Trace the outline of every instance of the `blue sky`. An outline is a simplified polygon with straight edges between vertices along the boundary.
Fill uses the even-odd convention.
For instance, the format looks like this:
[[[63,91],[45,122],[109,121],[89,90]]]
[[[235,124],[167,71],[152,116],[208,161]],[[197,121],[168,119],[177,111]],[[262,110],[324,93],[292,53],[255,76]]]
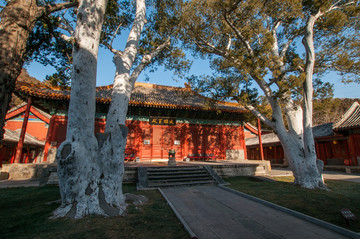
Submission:
[[[115,68],[112,59],[112,55],[106,49],[100,48],[99,51],[98,62],[97,85],[100,86],[112,84],[115,73]],[[360,98],[360,84],[354,83],[346,84],[340,83],[340,78],[335,72],[324,77],[324,80],[334,84],[334,97],[343,98]],[[159,68],[157,72],[150,72],[145,70],[139,77],[138,82],[146,82],[163,85],[184,87],[184,81],[177,81],[173,80],[173,72]],[[46,75],[52,74],[55,70],[49,66],[45,67],[38,63],[34,62],[27,67],[26,67],[30,75],[41,81],[45,79]],[[211,72],[208,61],[199,59],[195,59],[189,74],[194,74],[199,75],[206,74],[210,74]]]

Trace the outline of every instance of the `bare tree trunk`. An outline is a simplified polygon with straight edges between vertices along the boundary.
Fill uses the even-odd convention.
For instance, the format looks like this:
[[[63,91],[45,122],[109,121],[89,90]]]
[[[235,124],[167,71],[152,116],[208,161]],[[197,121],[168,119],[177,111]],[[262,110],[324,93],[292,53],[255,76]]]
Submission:
[[[96,77],[98,48],[107,0],[96,1],[88,0],[83,0],[80,4],[77,16],[77,26],[75,32],[75,42],[73,46],[73,61],[71,95],[68,116],[67,138],[60,146],[56,155],[58,166],[59,183],[62,202],[61,206],[54,212],[54,217],[62,217],[81,218],[88,214],[111,215],[116,211],[118,215],[124,213],[124,208],[118,208],[116,204],[107,203],[107,199],[103,192],[103,179],[107,177],[107,172],[102,169],[103,165],[108,162],[101,162],[102,158],[98,156],[98,142],[94,135],[95,109]],[[99,145],[104,144],[103,140],[99,138]],[[109,165],[115,167],[117,165]]]

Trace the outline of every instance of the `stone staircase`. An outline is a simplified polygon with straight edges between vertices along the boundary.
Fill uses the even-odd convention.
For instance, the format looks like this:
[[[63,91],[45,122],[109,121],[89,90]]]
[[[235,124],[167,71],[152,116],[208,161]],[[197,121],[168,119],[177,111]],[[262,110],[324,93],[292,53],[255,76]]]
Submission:
[[[138,178],[137,189],[147,189],[163,187],[188,186],[201,185],[206,185],[225,184],[225,183],[210,166],[174,166],[172,167],[144,167],[138,168]]]

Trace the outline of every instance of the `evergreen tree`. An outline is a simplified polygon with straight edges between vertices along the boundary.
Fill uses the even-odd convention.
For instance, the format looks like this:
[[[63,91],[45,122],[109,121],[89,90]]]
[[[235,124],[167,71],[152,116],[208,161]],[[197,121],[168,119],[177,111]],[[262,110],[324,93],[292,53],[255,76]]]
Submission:
[[[359,81],[359,75],[359,1],[316,1],[285,0],[275,1],[265,1],[261,0],[247,1],[193,0],[195,1],[182,1],[182,37],[184,45],[204,57],[210,57],[213,68],[220,74],[216,76],[189,79],[192,84],[207,94],[236,100],[272,129],[278,136],[295,177],[295,184],[308,188],[325,188],[321,173],[321,163],[317,162],[314,141],[311,128],[312,122],[314,83],[313,74],[320,76],[329,71],[337,70],[348,80]],[[271,108],[271,117],[267,117],[256,108],[257,100],[257,89],[261,90],[263,95]],[[251,83],[256,83],[258,88],[252,88]],[[324,85],[318,81],[317,86]]]

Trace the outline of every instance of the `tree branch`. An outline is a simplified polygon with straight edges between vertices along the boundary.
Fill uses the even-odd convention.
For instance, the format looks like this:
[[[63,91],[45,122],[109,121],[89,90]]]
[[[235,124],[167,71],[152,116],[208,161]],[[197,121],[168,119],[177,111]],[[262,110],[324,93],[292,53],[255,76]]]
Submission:
[[[170,45],[170,37],[168,37],[166,41],[162,44],[158,46],[155,50],[148,54],[144,55],[140,63],[134,70],[131,75],[129,81],[133,86],[137,79],[140,74],[145,68],[148,64],[150,64],[152,59],[158,55],[162,50]]]
[[[342,5],[337,6],[337,3],[338,5],[341,1],[340,0],[338,1],[332,5],[331,5],[329,9],[324,12],[326,13],[331,12],[331,11],[339,9],[342,9],[347,6],[351,5],[355,3],[354,1],[349,2]]]
[[[254,57],[254,53],[252,48],[251,47],[249,43],[244,37],[240,31],[230,22],[227,16],[227,12],[226,11],[223,15],[225,21],[229,27],[233,30],[236,35],[243,43],[246,48],[248,52],[251,57]]]
[[[134,60],[136,53],[134,55],[133,52],[137,52],[137,50],[141,33],[142,29],[146,22],[146,10],[145,3],[142,5],[139,4],[139,1],[136,1],[137,3],[135,18],[129,34],[124,52],[124,54],[127,54],[132,60],[130,61],[134,61]]]
[[[209,53],[212,53],[217,55],[222,56],[226,58],[228,54],[228,52],[226,52],[213,45],[206,41],[201,38],[199,38],[199,42],[196,38],[195,41],[195,43],[199,48],[204,50]],[[211,50],[207,49],[210,48]]]
[[[231,36],[229,35],[228,39],[228,43],[226,49],[226,50],[230,50],[230,49],[232,42]]]
[[[298,36],[294,37],[288,40],[285,44],[283,48],[280,52],[280,56],[281,58],[285,57],[287,51],[293,41],[293,40]]]
[[[73,7],[77,7],[79,5],[79,1],[77,0],[78,1],[70,2],[61,3],[53,5],[48,5],[44,7],[45,9],[46,14],[47,14],[63,10],[64,9],[72,8]]]
[[[113,53],[113,54],[120,55],[123,53],[122,51],[114,49],[112,46],[113,45],[111,45],[106,42],[101,43]]]
[[[62,18],[59,17],[60,22],[64,25],[59,25],[58,27],[66,31],[68,31],[71,36],[74,36],[74,30],[71,25],[65,18],[64,15],[65,15],[64,13]]]
[[[276,130],[276,126],[275,123],[270,120],[264,115],[253,106],[249,104],[244,106],[246,107],[245,108],[249,110],[252,114],[259,118],[260,120],[273,129]]]
[[[122,25],[122,23],[120,23],[117,28],[113,35],[111,40],[110,43],[111,49],[112,47],[113,41],[115,38],[118,31]]]
[[[279,57],[279,50],[278,43],[277,32],[276,32],[281,23],[281,21],[277,21],[272,30],[271,31],[274,41],[273,47],[272,51],[273,49],[273,54],[278,57]]]
[[[71,42],[75,39],[74,38],[66,35],[65,34],[61,34],[60,37],[62,39],[66,41]]]

